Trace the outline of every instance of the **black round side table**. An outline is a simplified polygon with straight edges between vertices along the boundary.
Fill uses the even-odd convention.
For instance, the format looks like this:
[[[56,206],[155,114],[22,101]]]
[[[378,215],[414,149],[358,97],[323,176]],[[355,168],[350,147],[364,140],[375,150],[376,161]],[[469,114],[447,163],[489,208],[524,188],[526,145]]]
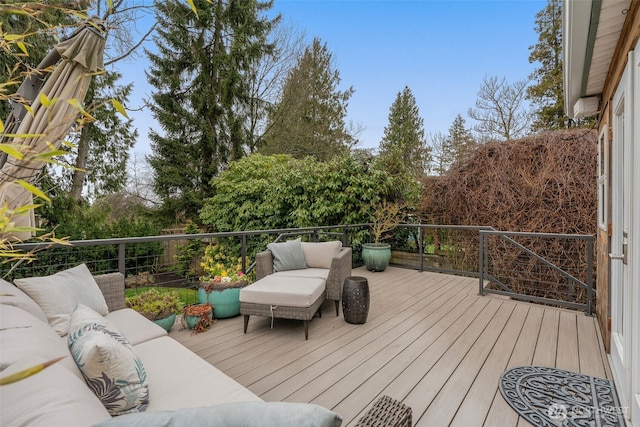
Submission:
[[[368,315],[370,300],[368,282],[366,278],[357,276],[350,276],[345,279],[342,294],[342,303],[344,319],[346,322],[354,324],[361,324],[365,323]]]

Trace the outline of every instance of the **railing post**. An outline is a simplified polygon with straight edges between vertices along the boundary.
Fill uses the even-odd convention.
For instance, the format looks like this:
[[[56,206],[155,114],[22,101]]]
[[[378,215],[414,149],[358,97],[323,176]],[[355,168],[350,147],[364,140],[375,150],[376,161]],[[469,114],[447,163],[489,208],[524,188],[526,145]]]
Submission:
[[[419,271],[422,272],[424,271],[424,252],[423,243],[423,227],[420,225],[418,225],[418,252],[420,256]]]
[[[241,253],[242,263],[241,267],[243,272],[246,273],[247,266],[246,263],[247,250],[246,247],[246,234],[242,234],[241,243]]]
[[[478,263],[479,269],[478,274],[479,272],[479,295],[484,296],[484,259],[485,255],[484,251],[485,241],[484,243],[485,236],[481,230],[479,230],[479,259]]]
[[[125,243],[119,243],[118,246],[118,271],[124,275],[125,275],[125,257],[126,253],[125,249],[126,245]]]
[[[588,239],[587,268],[587,315],[592,316],[595,308],[593,305],[593,301],[594,297],[593,292],[593,256],[594,248],[593,235]]]
[[[349,226],[347,225],[346,224],[343,228],[343,246],[347,247],[348,245],[349,247],[348,236],[348,230]]]

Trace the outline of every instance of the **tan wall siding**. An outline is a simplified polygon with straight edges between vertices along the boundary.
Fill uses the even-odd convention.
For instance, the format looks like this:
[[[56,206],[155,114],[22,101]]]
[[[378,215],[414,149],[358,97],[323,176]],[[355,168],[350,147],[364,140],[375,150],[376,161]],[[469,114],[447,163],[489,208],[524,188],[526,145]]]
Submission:
[[[605,345],[606,351],[609,352],[610,337],[609,318],[609,278],[608,269],[609,237],[607,232],[599,228],[597,233],[596,250],[597,273],[596,286],[596,312],[599,324]]]
[[[633,0],[627,12],[628,16],[626,20],[608,72],[607,80],[603,89],[601,105],[601,112],[599,116],[599,134],[606,125],[611,130],[610,125],[612,117],[611,106],[612,101],[627,63],[627,55],[634,47],[640,38],[640,1]],[[609,222],[607,231],[598,229],[596,247],[597,276],[596,283],[596,311],[607,353],[610,351],[610,347],[609,278],[609,237],[611,226]],[[611,212],[611,198],[609,198],[609,219]],[[610,144],[614,137],[610,134]],[[608,190],[611,195],[610,184]]]

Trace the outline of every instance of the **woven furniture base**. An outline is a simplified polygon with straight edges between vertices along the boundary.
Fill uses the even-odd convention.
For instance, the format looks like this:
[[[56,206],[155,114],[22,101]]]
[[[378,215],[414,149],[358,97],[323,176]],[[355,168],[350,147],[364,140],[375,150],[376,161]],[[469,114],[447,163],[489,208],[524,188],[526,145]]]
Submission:
[[[321,306],[325,299],[326,294],[324,291],[320,296],[311,306],[307,307],[279,306],[272,306],[268,304],[261,304],[240,302],[240,311],[244,318],[244,333],[247,332],[248,323],[250,315],[264,316],[266,317],[299,320],[303,321],[305,333],[305,339],[308,339],[308,323],[314,316],[317,311],[321,317]]]
[[[410,407],[386,395],[380,397],[358,422],[355,427],[412,427],[412,411]]]

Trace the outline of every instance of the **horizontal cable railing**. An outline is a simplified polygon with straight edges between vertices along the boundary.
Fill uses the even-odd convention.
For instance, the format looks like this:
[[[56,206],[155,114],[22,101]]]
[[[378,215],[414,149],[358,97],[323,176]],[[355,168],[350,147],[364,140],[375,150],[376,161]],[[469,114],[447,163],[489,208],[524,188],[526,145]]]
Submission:
[[[590,315],[594,309],[593,274],[593,236],[502,232],[489,227],[421,224],[401,224],[396,227],[392,236],[384,241],[392,246],[391,265],[406,268],[475,277],[479,278],[480,294],[495,293],[523,300],[584,310]],[[37,251],[36,261],[0,266],[0,277],[10,281],[16,278],[48,275],[84,262],[95,275],[119,271],[125,275],[128,287],[162,286],[193,290],[198,283],[200,261],[192,252],[212,243],[223,241],[238,248],[243,272],[250,274],[254,266],[255,253],[266,248],[268,243],[299,236],[310,241],[341,240],[343,245],[353,247],[353,267],[362,265],[360,244],[370,241],[370,224],[194,234],[174,234],[155,236],[71,241],[69,246],[32,243],[15,245],[16,250]]]

